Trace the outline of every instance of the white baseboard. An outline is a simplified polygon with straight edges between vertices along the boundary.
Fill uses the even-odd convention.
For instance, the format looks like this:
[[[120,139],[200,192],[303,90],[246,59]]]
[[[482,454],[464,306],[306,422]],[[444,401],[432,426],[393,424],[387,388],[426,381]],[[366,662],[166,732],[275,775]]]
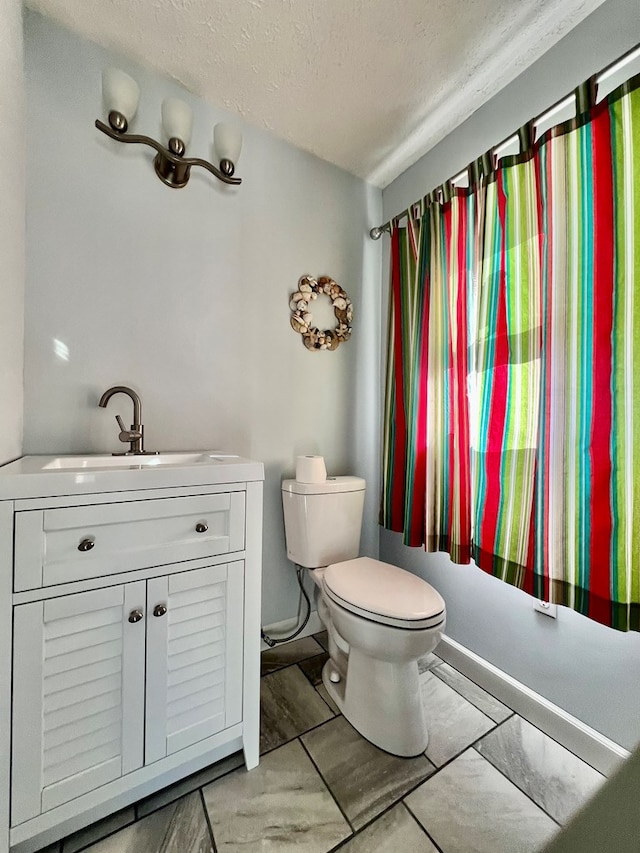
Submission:
[[[481,687],[489,692],[521,716],[550,736],[604,775],[610,776],[630,754],[627,750],[587,725],[460,644],[444,635],[435,653]]]
[[[280,636],[287,635],[296,629],[297,619],[288,619],[263,627],[264,632],[271,638],[276,639]],[[316,610],[312,610],[307,624],[303,630],[295,639],[300,639],[307,636],[323,631],[324,627],[320,620]],[[261,651],[268,649],[268,645],[262,641],[261,647]]]

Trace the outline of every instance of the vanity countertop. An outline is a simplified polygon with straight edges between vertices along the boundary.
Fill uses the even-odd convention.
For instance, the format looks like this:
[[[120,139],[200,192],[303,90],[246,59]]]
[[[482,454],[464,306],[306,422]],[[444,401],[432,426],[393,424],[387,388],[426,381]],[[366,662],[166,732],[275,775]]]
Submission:
[[[114,456],[109,454],[41,455],[27,455],[0,467],[0,499],[20,499],[46,497],[50,495],[81,494],[169,488],[179,486],[189,487],[264,480],[264,469],[262,463],[220,451],[207,451],[170,452],[141,456]]]

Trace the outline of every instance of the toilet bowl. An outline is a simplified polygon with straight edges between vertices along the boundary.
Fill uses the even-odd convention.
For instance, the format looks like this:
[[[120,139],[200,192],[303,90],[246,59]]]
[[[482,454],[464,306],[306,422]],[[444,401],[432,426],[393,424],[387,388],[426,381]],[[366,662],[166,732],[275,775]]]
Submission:
[[[445,604],[438,592],[423,580],[395,566],[364,557],[329,566],[313,573],[319,592],[316,599],[320,616],[327,626],[330,642],[330,658],[323,670],[323,683],[345,717],[364,737],[385,751],[404,757],[415,756],[425,751],[428,743],[428,732],[423,710],[417,661],[437,647],[445,624]]]
[[[322,483],[303,483],[293,480],[283,480],[282,489],[287,555],[295,564],[310,569],[315,583],[315,598],[318,615],[328,631],[330,656],[323,670],[323,681],[327,690],[347,720],[367,739],[385,751],[404,757],[416,756],[426,749],[428,736],[422,705],[417,660],[435,649],[445,626],[445,604],[439,593],[424,580],[398,567],[367,557],[358,557],[364,498],[365,481],[357,477],[333,477]]]

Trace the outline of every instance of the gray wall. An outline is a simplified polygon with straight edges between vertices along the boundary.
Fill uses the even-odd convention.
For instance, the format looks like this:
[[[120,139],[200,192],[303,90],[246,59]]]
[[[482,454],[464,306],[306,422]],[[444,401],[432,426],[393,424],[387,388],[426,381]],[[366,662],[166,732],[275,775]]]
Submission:
[[[24,217],[25,193],[25,149],[23,61],[22,8],[21,0],[0,0],[0,148],[10,159],[0,171],[0,259],[1,270],[0,301],[0,465],[20,456],[22,448],[23,387],[23,320],[25,233]]]
[[[446,555],[429,555],[403,546],[400,536],[382,530],[380,546],[381,558],[404,566],[432,581],[447,601],[448,621],[446,634],[626,748],[631,748],[640,738],[640,634],[623,634],[603,627],[561,607],[556,621],[532,611],[532,598],[482,572],[474,566],[454,566]],[[608,0],[550,51],[387,188],[383,194],[384,220],[406,208],[410,203],[465,167],[471,160],[512,133],[528,119],[544,111],[579,83],[640,42],[640,17],[637,0]],[[388,241],[385,237],[384,267],[388,266]]]
[[[377,484],[379,399],[380,247],[366,238],[368,227],[381,216],[381,192],[343,171],[251,127],[243,126],[244,146],[237,172],[244,179],[241,188],[227,188],[202,170],[194,172],[187,188],[168,189],[155,176],[150,148],[118,145],[92,126],[102,112],[100,78],[102,68],[113,63],[131,72],[141,85],[141,104],[132,129],[160,137],[160,102],[168,94],[185,98],[194,109],[193,154],[210,157],[212,125],[232,118],[155,73],[134,66],[34,13],[27,13],[25,32],[28,146],[27,221],[28,256],[25,302],[25,453],[118,450],[115,413],[130,417],[128,400],[115,398],[106,411],[96,408],[100,393],[113,383],[129,384],[141,393],[148,449],[220,448],[262,460],[266,467],[263,620],[267,624],[296,615],[297,591],[293,569],[286,559],[279,487],[281,477],[293,475],[295,454],[322,453],[330,473],[357,473]],[[334,353],[307,351],[289,324],[289,297],[302,273],[330,274],[346,289],[356,308],[353,338]],[[377,554],[376,488],[370,489],[363,543],[365,553]],[[330,305],[319,300],[313,313],[330,315]]]

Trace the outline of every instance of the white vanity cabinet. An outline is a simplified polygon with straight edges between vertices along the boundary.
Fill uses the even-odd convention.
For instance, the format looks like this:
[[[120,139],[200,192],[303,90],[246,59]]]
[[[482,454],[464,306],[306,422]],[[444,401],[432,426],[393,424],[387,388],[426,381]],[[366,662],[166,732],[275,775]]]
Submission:
[[[0,532],[5,532],[0,548],[13,609],[10,648],[4,649],[4,672],[12,668],[11,719],[1,728],[0,771],[6,769],[7,794],[0,797],[0,852],[29,853],[241,748],[249,769],[258,763],[262,465],[243,460],[232,465],[202,466],[197,475],[204,481],[193,485],[193,471],[142,470],[127,482],[150,487],[106,491],[123,480],[116,471],[94,472],[81,483],[94,486],[96,492],[54,494],[70,486],[57,476],[32,477],[32,484],[13,483],[13,500],[2,493],[4,469],[0,467]],[[225,478],[245,473],[245,481],[225,482]]]
[[[12,777],[12,823],[16,825],[135,770],[203,740],[242,721],[243,562],[235,562],[99,589],[16,606],[14,610],[14,665]],[[28,672],[36,677],[22,678],[20,672]]]

